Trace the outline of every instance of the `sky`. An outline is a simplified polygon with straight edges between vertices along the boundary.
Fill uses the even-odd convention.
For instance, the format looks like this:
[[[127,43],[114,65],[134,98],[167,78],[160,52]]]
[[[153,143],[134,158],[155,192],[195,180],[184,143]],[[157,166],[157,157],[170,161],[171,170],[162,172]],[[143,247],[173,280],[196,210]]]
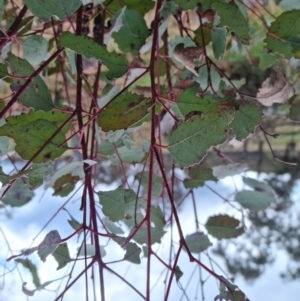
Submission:
[[[5,259],[11,256],[9,249],[16,255],[23,249],[38,245],[48,232],[55,229],[59,231],[62,238],[71,234],[73,230],[66,221],[69,217],[66,211],[61,210],[48,225],[44,227],[57,211],[68,200],[52,196],[52,188],[45,190],[41,187],[32,201],[20,208],[13,208],[1,209],[0,214],[0,276],[8,269],[13,270],[0,278],[0,301],[23,300],[36,300],[50,301],[54,300],[56,295],[54,290],[59,286],[60,281],[54,282],[48,286],[46,290],[37,291],[31,298],[22,293],[22,282],[27,282],[27,289],[34,289],[30,273],[19,265],[17,270],[13,261],[7,263]],[[267,267],[264,273],[252,283],[247,282],[241,277],[237,276],[234,283],[247,295],[250,300],[287,300],[297,300],[299,296],[299,281],[285,282],[279,276],[289,260],[283,250],[276,250],[275,261],[272,265]],[[185,251],[182,251],[178,264],[183,273],[179,286],[173,281],[169,300],[192,300],[197,296],[197,300],[201,300],[201,287],[199,283],[199,269],[195,269],[195,263],[190,263]],[[239,217],[237,212],[206,188],[196,190],[196,199],[200,224],[204,224],[209,216],[225,212],[232,216]],[[144,294],[145,286],[146,259],[142,257],[140,266],[125,261],[108,265],[114,270],[124,277]],[[142,300],[139,296],[122,281],[109,272],[104,272],[106,300]],[[57,272],[57,262],[50,255],[44,264],[35,253],[27,257],[37,265],[41,283],[62,277],[70,272],[71,264]],[[166,272],[162,265],[153,257],[151,257],[151,283],[153,287],[151,291],[152,300],[163,300],[162,296],[165,289],[164,282]],[[217,183],[209,182],[209,186],[225,196],[231,196],[237,187],[238,191],[243,188],[242,176],[226,177]],[[184,234],[191,234],[195,232],[194,214],[191,200],[187,199],[179,212]],[[206,300],[213,300],[218,293],[218,282],[202,270],[203,284],[203,293]],[[86,300],[84,277],[65,295],[64,301]],[[105,247],[107,255],[102,259],[106,262],[114,261],[123,258],[124,252],[117,244],[113,243]],[[161,245],[155,244],[152,248],[167,262],[169,255],[170,230],[164,235]],[[79,198],[74,197],[66,206],[69,212],[80,221],[80,213],[78,209],[80,205]],[[75,257],[78,245],[76,236],[68,244],[71,257]],[[224,261],[220,258],[213,255],[210,247],[207,252],[221,267],[225,268]],[[201,254],[201,262],[210,267],[209,259],[205,254]],[[84,261],[76,263],[73,276],[83,267]],[[188,299],[183,294],[180,285],[186,288]],[[109,190],[115,188],[102,186],[100,190]],[[215,269],[216,273],[225,276],[221,270]],[[256,173],[247,173],[248,176],[255,178]],[[173,241],[179,237],[174,230]],[[292,194],[297,197],[299,188]],[[218,242],[210,238],[214,246]],[[92,286],[90,286],[90,296],[92,296]],[[99,287],[95,287],[96,291],[99,292]],[[92,273],[88,273],[89,280]],[[5,241],[9,241],[9,247]]]

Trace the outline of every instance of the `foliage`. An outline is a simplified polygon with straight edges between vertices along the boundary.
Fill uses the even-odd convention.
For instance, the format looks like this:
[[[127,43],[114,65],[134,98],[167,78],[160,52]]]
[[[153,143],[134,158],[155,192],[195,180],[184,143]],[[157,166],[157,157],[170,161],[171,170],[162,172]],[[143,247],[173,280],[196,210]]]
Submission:
[[[59,287],[55,300],[60,300],[81,279],[89,291],[88,281],[99,282],[100,292],[93,297],[104,301],[107,297],[104,272],[110,272],[144,300],[152,300],[151,262],[156,258],[166,272],[164,299],[170,301],[175,279],[179,288],[188,295],[182,284],[188,271],[178,263],[180,257],[187,255],[190,261],[220,282],[220,291],[215,293],[215,300],[247,300],[246,294],[224,277],[218,274],[195,255],[205,254],[220,241],[230,242],[247,234],[247,222],[278,202],[277,194],[268,184],[243,176],[243,183],[250,188],[238,191],[228,200],[221,195],[239,213],[234,215],[225,213],[210,216],[204,225],[199,224],[195,190],[213,181],[244,172],[248,167],[243,161],[234,162],[223,151],[230,145],[245,144],[251,137],[260,135],[267,141],[274,160],[286,164],[291,164],[274,153],[269,139],[277,137],[268,133],[265,123],[268,113],[265,107],[278,108],[279,103],[285,111],[284,117],[292,122],[299,122],[300,14],[299,6],[285,8],[284,1],[275,1],[253,2],[238,0],[169,1],[153,0],[94,1],[66,0],[45,1],[39,0],[0,0],[1,29],[0,36],[1,61],[0,150],[2,157],[7,156],[14,167],[13,171],[0,170],[1,192],[1,210],[27,205],[41,186],[53,189],[53,195],[68,198],[46,225],[62,212],[67,211],[71,233],[63,238],[60,223],[50,225],[55,228],[45,233],[40,243],[7,257],[31,272],[35,290],[27,289],[25,282],[19,290],[31,296],[55,281],[51,279],[41,284],[37,266],[30,258],[36,251],[42,263],[52,256],[58,265],[56,270],[79,267],[77,276],[72,275],[73,268],[66,273],[67,283]],[[143,292],[138,283],[130,283],[112,265],[123,262],[139,265],[148,264],[144,271],[145,287]],[[196,225],[192,233],[184,233],[180,207],[192,195]],[[116,183],[105,189],[103,172],[107,165],[111,174],[116,170]],[[169,259],[165,260],[156,249],[168,241]],[[108,260],[110,246],[122,253],[121,257]],[[74,216],[69,211],[75,199],[81,199]],[[218,163],[210,163],[208,154],[217,154]],[[74,255],[71,250],[75,236],[78,248]],[[14,163],[14,159],[23,163],[19,170]],[[225,251],[218,249],[219,254],[225,255]],[[165,239],[171,232],[171,240]],[[93,275],[98,268],[98,276]]]

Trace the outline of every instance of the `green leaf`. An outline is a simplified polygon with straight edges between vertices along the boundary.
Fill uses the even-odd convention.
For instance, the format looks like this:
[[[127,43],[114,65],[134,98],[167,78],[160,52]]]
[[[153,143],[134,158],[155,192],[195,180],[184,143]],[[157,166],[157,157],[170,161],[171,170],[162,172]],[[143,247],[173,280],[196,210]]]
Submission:
[[[207,66],[204,66],[200,68],[198,76],[195,79],[195,81],[199,83],[201,88],[204,90],[206,90],[209,86],[208,80],[210,76],[210,82],[214,91],[218,91],[221,80],[221,78],[219,74],[216,70],[212,69],[211,68],[208,72]],[[218,100],[221,102],[223,102],[222,98]]]
[[[68,209],[63,208],[69,215],[71,219],[68,219],[68,222],[70,225],[75,231],[79,229],[82,225],[82,224],[77,221],[67,210]]]
[[[137,243],[142,244],[147,244],[147,234],[148,236],[147,228],[146,226],[142,226],[133,238]],[[160,243],[161,241],[161,239],[166,232],[161,229],[155,228],[151,228],[151,245],[155,243]],[[132,232],[134,230],[133,228]],[[130,234],[129,235],[130,237]]]
[[[175,276],[177,283],[183,275],[183,273],[178,265],[177,267],[176,265],[175,274]]]
[[[220,27],[226,26],[230,28],[235,34],[239,41],[243,44],[244,44],[248,45],[250,40],[249,30],[248,23],[247,19],[245,18],[236,4],[232,1],[230,3],[226,3],[218,2],[213,3],[212,6],[217,12],[221,19]]]
[[[113,12],[115,12],[120,9],[120,4],[121,2],[123,7],[125,6],[129,9],[133,9],[137,11],[142,15],[143,15],[154,7],[155,3],[153,0],[122,0],[122,2],[107,0],[102,4],[109,10]]]
[[[85,257],[90,256],[94,256],[96,253],[96,249],[94,244],[82,244],[84,245],[80,245],[82,246],[78,248],[78,256],[83,256]],[[102,250],[105,252],[105,249]],[[100,249],[101,251],[101,247],[100,245]],[[102,256],[102,251],[101,254]]]
[[[106,135],[107,139],[112,143],[115,143],[116,142],[124,135],[125,131],[124,129],[120,129],[120,130],[113,131],[109,131]]]
[[[200,27],[195,31],[195,35],[194,40],[197,46],[201,47],[206,46],[212,41],[212,30],[209,25],[204,26],[201,31],[201,27]],[[202,31],[203,33],[203,38],[202,35]]]
[[[300,122],[300,102],[297,102],[292,104],[289,110],[289,117],[292,121],[299,122]]]
[[[234,118],[232,122],[231,121],[231,126],[236,137],[236,139],[240,141],[244,139],[250,134],[254,132],[256,125],[257,127],[260,123],[262,115],[263,115],[262,112],[257,106],[253,105],[245,105],[235,112]]]
[[[101,258],[105,257],[107,253],[106,254],[105,246],[101,246],[100,244],[100,250]]]
[[[98,123],[102,130],[106,132],[113,130],[126,129],[140,120],[148,113],[148,109],[152,106],[152,100],[143,96],[126,92],[124,92],[105,108],[101,112],[98,117]]]
[[[0,23],[2,21],[2,17],[4,10],[5,5],[4,0],[0,0]]]
[[[120,234],[124,234],[124,231],[113,222],[107,217],[104,217],[102,220],[105,226],[109,232],[114,234],[116,235]]]
[[[190,189],[191,189],[199,187],[203,187],[206,182],[208,181],[212,181],[216,182],[217,180],[215,176],[213,174],[212,169],[205,169],[198,165],[194,165],[191,169],[188,174],[188,178],[184,180],[183,185],[184,183],[185,188]]]
[[[20,102],[27,107],[31,107],[37,110],[50,111],[53,107],[53,105],[51,96],[46,85],[40,76],[37,76],[29,85],[19,98]],[[19,77],[29,77],[35,71],[33,67],[25,60],[18,57],[10,53],[8,56],[7,61],[9,67],[12,75]],[[11,90],[16,93],[25,83],[26,79],[14,79],[11,85]]]
[[[28,113],[21,113],[20,115],[7,117],[5,121],[9,124],[14,125],[25,125],[32,122],[39,120],[45,120],[50,122],[57,127],[59,127],[69,118],[69,114],[55,110],[54,110],[47,112],[30,110]],[[69,124],[63,128],[62,130],[65,134],[66,133],[70,127],[70,124]]]
[[[212,245],[208,237],[208,236],[201,232],[196,232],[194,233],[186,236],[185,240],[189,249],[190,252],[198,254],[204,251],[210,247]]]
[[[209,95],[205,95],[202,97],[197,96],[198,91],[199,87],[200,86],[196,85],[192,87],[185,90],[184,91],[180,96],[178,100],[178,107],[182,114],[185,116],[190,112],[199,111],[203,113],[206,113],[210,111],[216,110],[218,105],[221,104],[219,100]]]
[[[54,184],[57,180],[58,179],[64,175],[70,174],[73,176],[78,176],[79,178],[83,178],[84,176],[83,166],[83,162],[75,161],[68,163],[55,172],[51,177],[51,179],[48,187],[53,187]]]
[[[120,139],[113,143],[115,144],[113,147],[113,145],[110,141],[105,140],[101,140],[101,142],[99,146],[99,153],[105,155],[110,155],[115,153],[115,149],[114,146],[117,148],[118,148],[125,145],[124,144],[122,140]]]
[[[261,52],[259,60],[259,68],[262,70],[264,70],[273,66],[277,63],[280,57],[280,55],[272,53],[268,53],[266,49],[263,49]]]
[[[293,10],[291,11],[283,12],[271,25],[269,29],[269,33],[264,41],[268,50],[283,55],[288,59],[295,55],[296,58],[300,58],[300,10]]]
[[[51,284],[53,282],[59,280],[60,280],[64,277],[50,281],[48,281],[42,284],[37,288],[34,290],[30,290],[25,287],[27,283],[25,282],[23,282],[22,287],[22,292],[28,296],[34,296],[35,292],[43,289],[47,286]]]
[[[116,154],[110,155],[109,158],[113,165],[114,164],[121,164],[120,160],[124,163],[132,163],[130,164],[140,163],[144,160],[145,156],[145,153],[142,146],[137,148],[128,149],[128,148],[124,146],[117,149],[119,156]]]
[[[14,207],[19,207],[24,205],[31,201],[34,195],[34,194],[29,188],[28,184],[23,182],[21,179],[18,179],[13,186],[1,201],[5,204]]]
[[[87,58],[94,58],[101,61],[109,70],[106,75],[108,79],[117,78],[123,76],[127,72],[128,68],[127,62],[125,60],[121,55],[114,53],[108,52],[105,45],[100,45],[90,38],[85,36],[77,36],[69,32],[64,32],[60,38],[60,45],[64,47],[68,48],[78,53],[83,54]]]
[[[147,37],[149,33],[145,20],[141,14],[134,10],[126,9],[122,17],[122,24],[121,28],[117,31],[113,32],[112,36],[119,47],[119,49],[126,53],[130,53],[133,55],[139,54],[139,50],[144,44]],[[116,20],[121,11],[120,9],[115,15],[112,21],[113,25]]]
[[[16,143],[16,150],[22,158],[26,160],[30,160],[41,148],[46,142],[48,142],[45,148],[41,151],[39,155],[34,158],[33,162],[38,163],[46,162],[50,160],[54,160],[63,154],[66,150],[65,146],[58,148],[59,145],[65,141],[65,135],[60,131],[54,138],[49,141],[50,137],[57,131],[57,127],[50,122],[46,120],[42,120],[40,119],[30,123],[10,124],[8,118],[7,120],[8,123],[1,127],[0,128],[0,136],[6,136],[14,139]],[[13,121],[17,121],[19,116],[15,116]]]
[[[198,6],[202,12],[208,9],[209,8],[211,8],[211,6],[214,2],[218,2],[218,0],[200,0],[202,1],[198,1]]]
[[[205,226],[209,234],[220,240],[221,239],[226,238],[233,238],[239,236],[244,233],[244,228],[242,227],[237,228],[240,223],[239,220],[238,220],[227,215],[220,215],[216,216],[210,217],[207,221]]]
[[[178,7],[173,1],[168,1],[170,2],[164,2],[161,10],[160,14],[163,19],[167,19],[170,15],[176,14]]]
[[[53,186],[54,191],[52,195],[57,196],[65,197],[67,196],[74,190],[77,183],[80,179],[78,176],[72,176],[71,174],[62,175],[62,176],[56,180]]]
[[[4,186],[8,184],[12,179],[18,179],[22,177],[24,177],[29,178],[29,182],[31,190],[36,188],[41,185],[42,185],[44,177],[51,173],[53,168],[54,163],[51,161],[44,163],[37,163],[33,164],[30,168],[26,170],[22,170],[15,174],[11,175],[6,175],[8,174],[3,173],[2,167],[0,167],[0,181]]]
[[[43,179],[50,174],[51,174],[53,169],[54,163],[53,161],[48,161],[50,162],[40,163],[35,163],[27,170],[26,171],[27,174],[29,179],[29,183],[32,189],[34,189],[42,185],[43,183]]]
[[[98,192],[98,194],[100,201],[101,206],[102,204],[102,209],[105,216],[109,217],[111,221],[115,222],[123,219],[125,215],[125,192],[126,190],[122,188],[117,188],[117,189],[109,191]]]
[[[297,0],[281,0],[279,3],[280,7],[284,10],[300,9],[300,2]]]
[[[67,18],[73,14],[80,6],[82,4],[80,0],[53,0],[49,1],[39,0],[24,0],[29,9],[32,13],[43,21],[46,22],[50,17],[55,16],[56,16],[62,20]]]
[[[275,196],[276,194],[273,188],[266,184],[266,183],[258,181],[252,178],[246,177],[242,177],[243,179],[244,184],[245,184],[250,187],[255,189],[257,191],[265,192],[271,194],[269,195]]]
[[[220,28],[216,27],[215,27],[211,29],[212,41],[212,46],[214,55],[216,59],[218,59],[222,57],[225,51],[226,45],[226,39],[227,31],[225,27]]]
[[[18,263],[22,264],[23,266],[24,267],[28,269],[32,276],[32,280],[35,286],[38,287],[41,285],[39,277],[37,272],[37,268],[35,264],[33,263],[28,259],[16,259],[15,261]]]
[[[137,212],[138,211],[139,212],[141,208],[145,209],[146,207],[146,201],[142,198],[138,198],[137,200],[137,197],[133,190],[126,190],[125,193],[125,216],[124,216],[126,220],[132,219]]]
[[[124,260],[126,260],[135,264],[140,264],[141,262],[140,258],[141,248],[136,245],[136,243],[129,242],[127,246],[126,247],[126,252],[124,256]]]
[[[48,41],[44,38],[41,36],[36,35],[32,35],[27,38],[23,43],[23,47],[24,59],[26,59],[29,63],[33,65],[37,65],[41,63],[45,58],[47,54],[48,48]]]
[[[152,196],[157,197],[161,195],[163,183],[162,185],[162,178],[155,175],[154,175],[152,179]],[[146,172],[142,172],[144,173],[139,173],[135,175],[136,179],[140,181],[142,186],[143,186],[144,191],[143,192],[144,195],[148,193],[148,188],[149,174]]]
[[[61,269],[67,265],[67,264],[73,260],[70,258],[69,251],[67,243],[62,243],[64,244],[60,244],[52,255],[57,262],[58,264],[57,270]]]
[[[163,229],[165,225],[165,218],[163,213],[160,207],[158,206],[151,206],[151,222],[153,222],[156,228]]]
[[[141,213],[137,212],[135,215],[133,212],[132,216],[128,215],[127,217],[127,214],[123,220],[123,221],[128,228],[131,229],[135,227],[140,223],[142,222],[144,217],[143,216]]]
[[[7,153],[7,152],[9,145],[9,141],[8,137],[0,137],[0,155],[3,156],[1,155],[6,155]]]
[[[47,234],[44,239],[38,247],[38,254],[40,258],[43,262],[45,262],[47,257],[55,251],[59,245],[59,243],[61,240],[60,234],[59,234],[57,230],[53,230],[48,233]]]
[[[256,211],[265,210],[271,203],[276,201],[275,196],[271,194],[266,192],[255,191],[243,190],[245,191],[238,192],[235,197],[235,201],[241,204],[244,208],[249,209],[252,211]]]
[[[182,166],[190,166],[201,161],[206,154],[207,150],[212,146],[221,144],[225,142],[227,138],[227,131],[228,125],[232,118],[234,113],[234,108],[225,108],[219,111],[208,112],[199,116],[194,116],[186,122],[179,122],[178,126],[171,132],[169,139],[169,144],[168,149],[176,165],[178,163]]]
[[[232,164],[222,165],[212,167],[213,173],[213,174],[218,180],[231,176],[238,174],[245,171],[249,168],[247,164],[243,163],[230,163]]]
[[[7,66],[4,64],[0,63],[0,79],[2,79],[8,75],[8,73]]]
[[[174,4],[175,3],[180,6],[183,10],[191,10],[195,9],[200,1],[198,0],[188,0],[190,1],[184,0],[174,0]]]

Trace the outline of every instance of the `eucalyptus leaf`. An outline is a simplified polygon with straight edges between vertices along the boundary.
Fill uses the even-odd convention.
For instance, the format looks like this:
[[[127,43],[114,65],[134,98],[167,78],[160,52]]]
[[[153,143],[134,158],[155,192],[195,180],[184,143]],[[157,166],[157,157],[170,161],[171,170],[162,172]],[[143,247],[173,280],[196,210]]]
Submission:
[[[299,59],[300,55],[300,22],[299,18],[300,10],[292,10],[284,12],[274,21],[272,23],[269,29],[267,36],[264,41],[268,50],[277,53],[284,55],[284,57],[288,59],[294,56]]]
[[[87,58],[94,58],[101,61],[109,70],[106,75],[108,79],[118,78],[124,75],[128,71],[128,66],[125,60],[121,55],[114,53],[108,52],[105,45],[100,45],[90,38],[85,36],[77,36],[69,32],[64,32],[60,38],[60,45],[64,47],[68,48],[78,53],[83,54]]]
[[[29,63],[33,65],[37,65],[41,63],[45,58],[47,54],[48,48],[48,41],[44,38],[40,36],[36,35],[37,36],[33,35],[34,36],[30,36],[24,41],[23,45],[24,59],[26,59]]]
[[[71,15],[78,9],[81,4],[81,0],[53,0],[49,1],[37,0],[24,0],[26,4],[33,14],[42,20],[46,22],[52,16],[56,16],[60,18],[62,20],[67,18]]]
[[[231,126],[233,130],[237,140],[241,140],[246,138],[249,134],[253,133],[255,129],[260,123],[262,116],[263,115],[261,110],[257,107],[253,105],[247,105],[240,108],[240,109],[236,111],[234,118],[231,124]]]
[[[212,8],[216,10],[221,19],[220,27],[225,26],[226,26],[230,28],[235,34],[239,41],[243,44],[244,44],[248,45],[250,41],[249,29],[248,22],[243,15],[239,8],[235,3],[233,0],[232,2],[226,3],[220,2],[216,2],[212,4]]]
[[[275,196],[265,192],[255,191],[244,190],[237,193],[235,197],[235,201],[241,204],[244,208],[249,209],[252,211],[257,211],[264,210],[272,203],[276,201],[276,200]]]
[[[37,76],[28,86],[22,94],[19,99],[26,107],[31,107],[37,110],[50,111],[53,107],[52,98],[45,83],[40,76]],[[11,74],[17,77],[24,77],[24,79],[18,78],[19,79],[14,79],[11,85],[11,90],[16,93],[24,84],[27,78],[35,71],[29,62],[14,55],[9,53],[7,60],[6,59]]]
[[[224,239],[233,238],[239,236],[244,233],[244,227],[238,225],[241,223],[236,219],[227,215],[223,215],[219,214],[221,215],[215,216],[209,217],[209,218],[206,223],[205,226],[209,234],[213,236],[218,239]]]
[[[112,33],[112,36],[119,47],[124,53],[130,53],[133,55],[137,55],[140,49],[143,45],[149,33],[146,23],[142,15],[136,11],[128,9],[126,9],[122,17],[122,25],[120,29]],[[116,13],[112,22],[116,19],[121,12],[121,10]]]
[[[186,122],[179,122],[178,126],[171,132],[169,139],[169,144],[168,149],[175,163],[177,163],[181,166],[190,166],[200,162],[206,154],[207,150],[212,146],[221,144],[225,142],[227,138],[227,131],[228,125],[233,117],[234,111],[232,108],[229,108],[218,111],[214,111],[194,116]]]
[[[210,241],[209,240],[208,236],[201,232],[197,232],[190,235],[187,235],[185,239],[186,242],[190,252],[199,254],[201,252],[205,250],[210,246],[212,245]]]

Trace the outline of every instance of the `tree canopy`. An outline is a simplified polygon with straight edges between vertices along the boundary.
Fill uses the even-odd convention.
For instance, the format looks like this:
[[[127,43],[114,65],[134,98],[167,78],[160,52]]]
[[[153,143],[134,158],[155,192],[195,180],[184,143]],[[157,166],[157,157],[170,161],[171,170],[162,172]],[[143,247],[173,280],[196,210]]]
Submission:
[[[241,274],[249,279],[257,277],[271,258],[268,249],[275,230],[292,238],[299,236],[295,227],[280,228],[280,218],[268,219],[269,213],[290,208],[288,196],[283,194],[278,175],[264,181],[249,176],[245,171],[270,172],[258,157],[256,167],[239,155],[252,143],[265,143],[268,160],[276,163],[277,173],[297,170],[297,158],[290,155],[296,148],[281,137],[277,125],[288,131],[295,128],[300,120],[300,75],[300,6],[298,1],[281,0],[172,0],[96,0],[92,1],[68,0],[0,0],[0,81],[0,152],[4,163],[0,170],[1,194],[1,210],[6,213],[16,207],[21,210],[31,203],[40,188],[51,190],[52,196],[64,198],[50,219],[44,221],[43,234],[33,234],[34,243],[12,250],[7,243],[6,259],[10,265],[30,270],[33,283],[19,288],[25,295],[32,296],[56,282],[51,278],[41,282],[38,265],[52,256],[57,263],[57,270],[66,269],[65,275],[52,300],[61,300],[69,294],[78,281],[84,283],[87,299],[108,300],[106,273],[111,273],[129,290],[135,292],[137,300],[151,300],[156,280],[152,279],[153,263],[157,261],[164,274],[164,287],[160,300],[171,300],[171,293],[175,286],[189,297],[188,278],[181,278],[191,271],[178,263],[184,255],[200,272],[199,282],[202,287],[209,275],[220,283],[215,293],[215,300],[249,301],[245,291],[214,262],[211,250],[224,258],[231,275]],[[205,223],[200,223],[202,199],[198,191],[203,188],[210,189],[232,209],[208,216]],[[229,196],[223,191],[215,191],[210,184],[241,173],[243,187]],[[142,284],[129,282],[116,266],[126,261],[133,266],[142,265]],[[182,205],[187,202],[193,209],[194,227],[187,233],[183,228],[185,221],[181,215]],[[261,242],[257,257],[240,240],[248,237],[254,247]],[[239,249],[255,259],[255,268],[239,257]],[[292,243],[284,246],[297,262],[299,256],[293,250]],[[258,227],[268,226],[268,238],[259,235]],[[123,255],[111,260],[108,253],[112,248]],[[228,253],[232,243],[237,251],[231,259]],[[57,215],[65,216],[65,222],[55,223]],[[167,244],[168,255],[160,253],[160,248]],[[295,278],[300,272],[291,272],[290,276]],[[138,269],[133,268],[127,273],[135,273]],[[69,227],[69,234],[65,235],[65,227]],[[284,154],[283,146],[288,145]],[[40,215],[38,208],[34,214]]]

